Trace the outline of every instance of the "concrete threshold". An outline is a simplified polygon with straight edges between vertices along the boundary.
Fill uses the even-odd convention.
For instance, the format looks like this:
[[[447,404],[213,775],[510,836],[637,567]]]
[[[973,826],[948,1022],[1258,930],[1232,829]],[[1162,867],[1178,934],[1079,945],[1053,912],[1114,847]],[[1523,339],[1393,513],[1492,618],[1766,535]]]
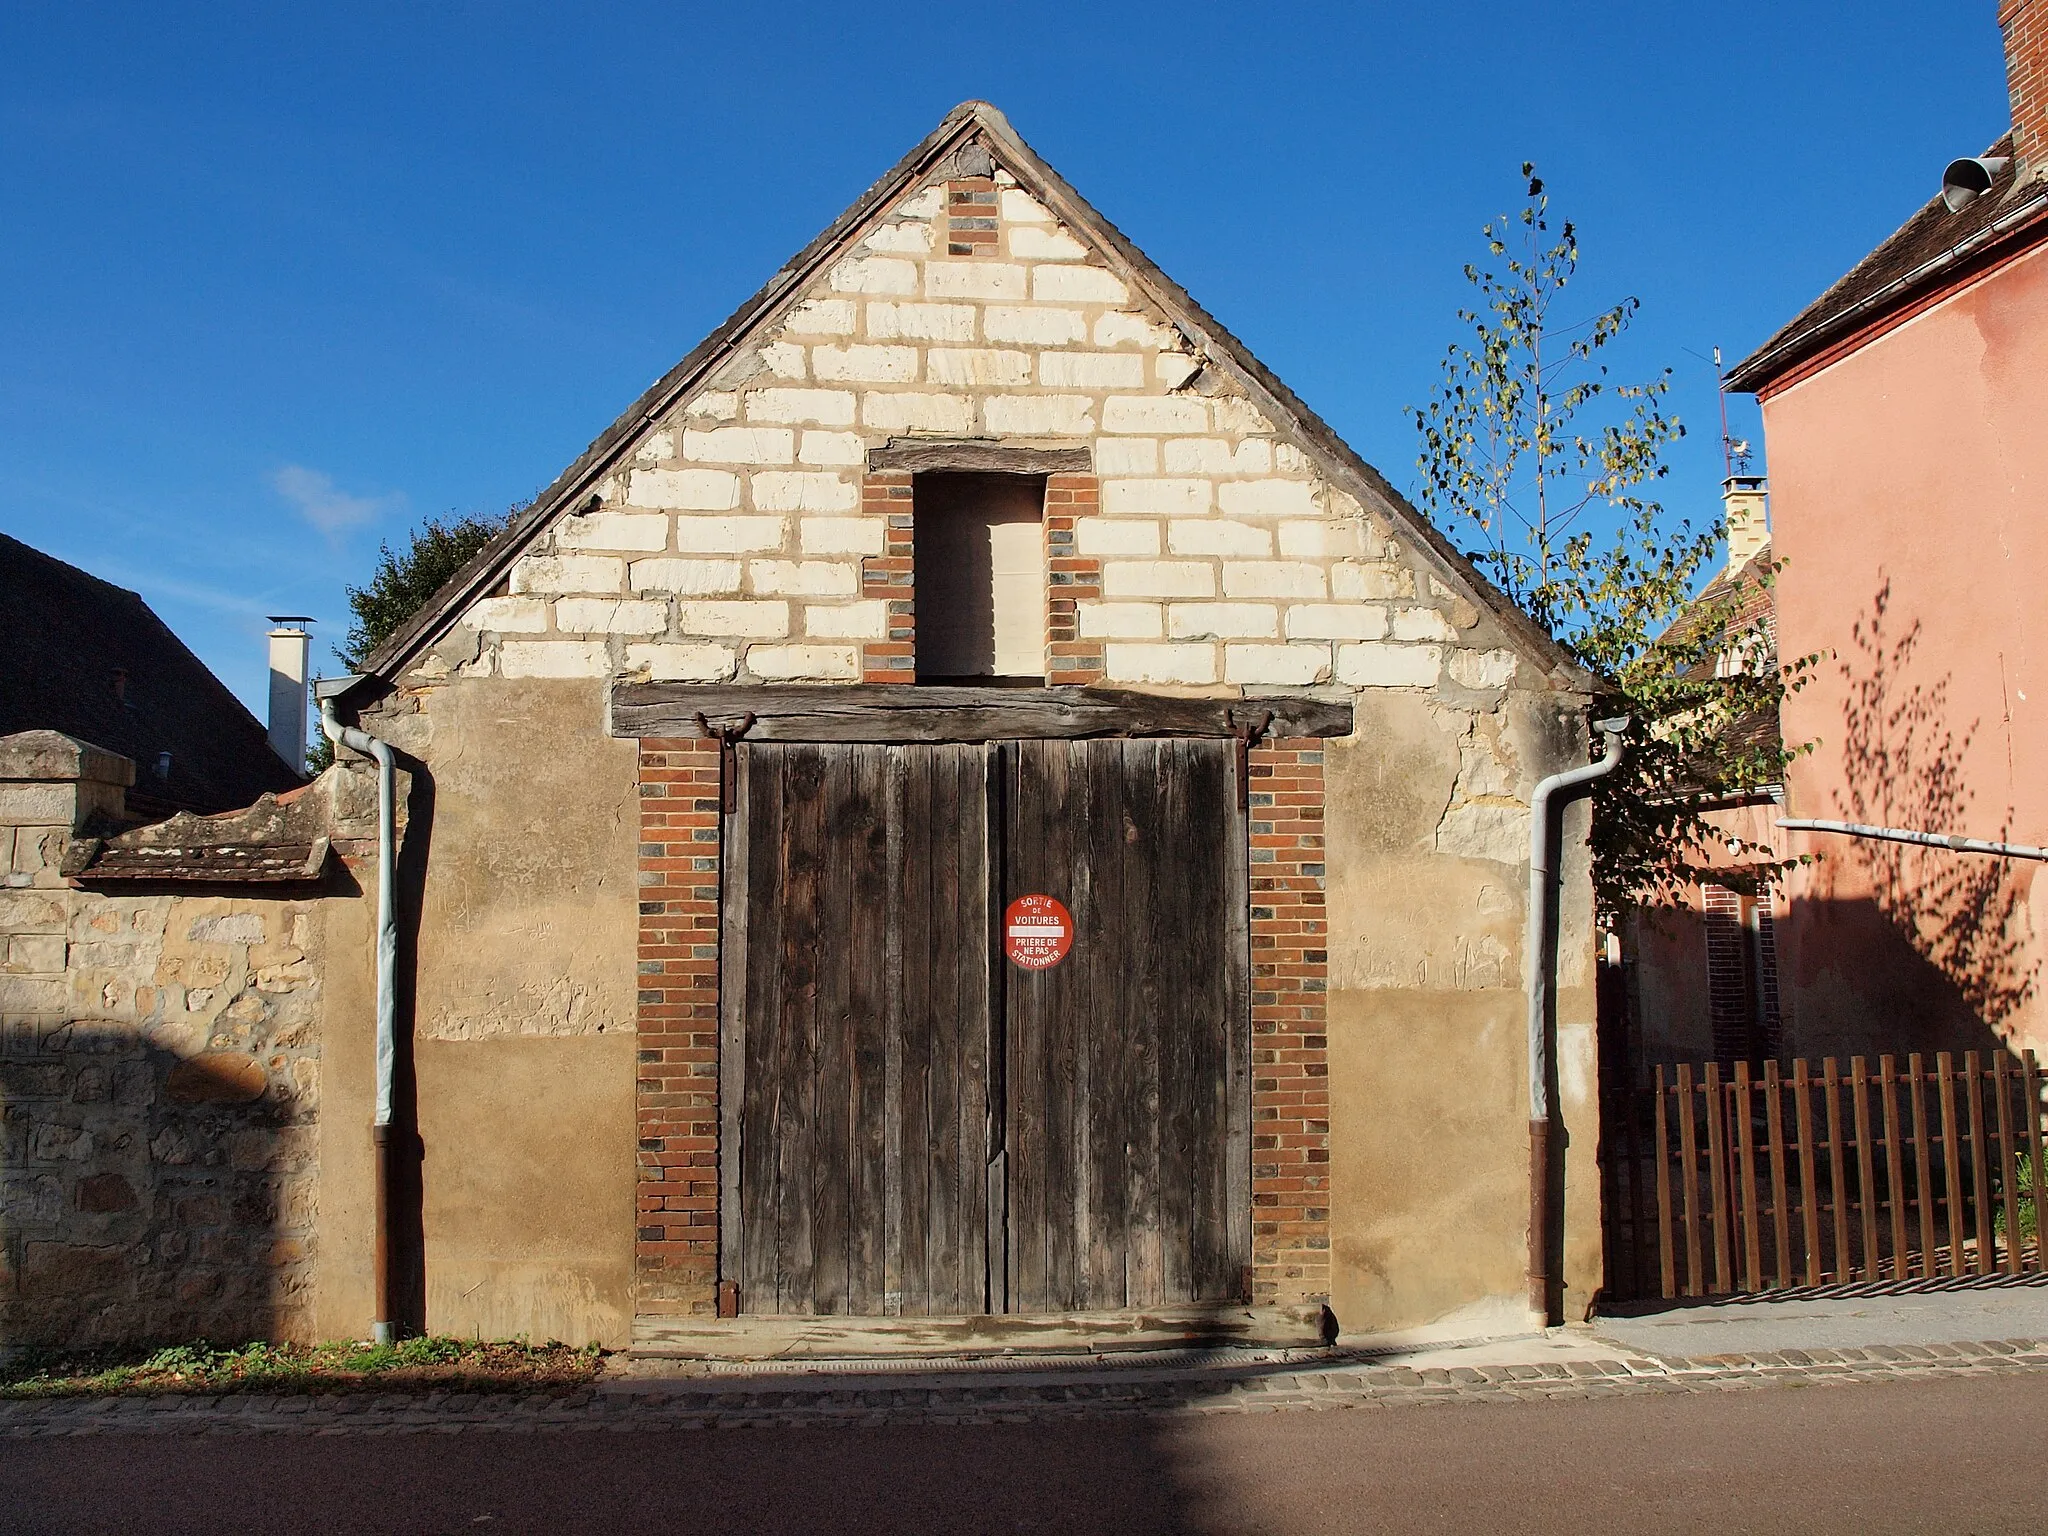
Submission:
[[[635,1319],[629,1353],[636,1362],[932,1361],[1040,1357],[1088,1357],[1112,1353],[1226,1349],[1315,1350],[1325,1346],[1326,1311],[1320,1307],[1261,1307],[1212,1304],[1146,1310],[961,1317],[764,1316],[723,1319],[644,1316]]]

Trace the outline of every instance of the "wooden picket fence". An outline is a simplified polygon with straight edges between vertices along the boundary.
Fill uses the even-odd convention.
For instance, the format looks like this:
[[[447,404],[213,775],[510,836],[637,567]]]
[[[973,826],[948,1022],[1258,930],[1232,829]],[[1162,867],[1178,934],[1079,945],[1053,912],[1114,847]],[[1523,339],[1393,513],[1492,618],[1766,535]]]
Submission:
[[[1607,1292],[1612,1299],[1699,1297],[1805,1286],[2039,1272],[2046,1268],[2036,1233],[2045,1194],[2040,1073],[2031,1050],[2016,1061],[1997,1051],[1987,1065],[1974,1050],[1957,1066],[1950,1052],[1937,1054],[1930,1069],[1921,1055],[1850,1059],[1845,1073],[1836,1059],[1732,1067],[1656,1066],[1649,1085],[1621,1088],[1604,1097],[1602,1158]]]

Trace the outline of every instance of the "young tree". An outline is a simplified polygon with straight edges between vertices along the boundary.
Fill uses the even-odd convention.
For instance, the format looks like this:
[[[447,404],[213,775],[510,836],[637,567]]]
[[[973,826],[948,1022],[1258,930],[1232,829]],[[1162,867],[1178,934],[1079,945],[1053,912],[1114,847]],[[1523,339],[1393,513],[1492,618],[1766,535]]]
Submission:
[[[345,642],[334,653],[352,672],[360,669],[369,656],[417,612],[465,564],[523,509],[522,503],[497,516],[485,514],[449,515],[445,520],[430,518],[411,532],[405,551],[395,552],[388,542],[381,544],[377,565],[368,586],[344,588],[353,619]],[[332,762],[332,745],[317,731],[309,755],[309,770],[317,774]]]
[[[412,532],[404,553],[394,552],[388,543],[381,544],[377,566],[368,586],[345,588],[353,619],[347,640],[335,653],[352,670],[359,669],[369,656],[405,623],[461,568],[522,509],[516,506],[503,515],[472,514],[440,520],[431,518]]]
[[[1603,913],[1673,896],[1705,872],[1710,844],[1735,852],[1740,868],[1715,867],[1718,882],[1761,889],[1791,864],[1708,823],[1705,810],[1731,793],[1780,780],[1788,756],[1773,729],[1756,730],[1811,662],[1781,668],[1769,629],[1741,621],[1750,583],[1770,584],[1776,566],[1754,561],[1740,581],[1693,596],[1722,547],[1719,526],[1699,530],[1671,515],[1649,494],[1667,472],[1663,451],[1685,431],[1664,409],[1670,370],[1644,384],[1611,383],[1603,358],[1640,307],[1632,297],[1569,324],[1556,313],[1577,266],[1580,247],[1570,221],[1552,234],[1544,185],[1526,162],[1527,194],[1521,209],[1484,226],[1490,263],[1464,268],[1482,303],[1458,313],[1472,335],[1448,351],[1441,384],[1425,407],[1410,411],[1420,433],[1421,502],[1491,578],[1603,684],[1603,710],[1630,714],[1629,751],[1622,769],[1600,781],[1594,797],[1594,880]]]

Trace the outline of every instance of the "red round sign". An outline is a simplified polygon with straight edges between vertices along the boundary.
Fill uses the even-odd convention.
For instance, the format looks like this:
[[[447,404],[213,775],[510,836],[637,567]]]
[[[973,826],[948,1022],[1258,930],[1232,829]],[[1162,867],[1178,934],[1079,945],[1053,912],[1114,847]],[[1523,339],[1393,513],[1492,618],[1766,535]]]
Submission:
[[[1056,965],[1068,954],[1073,942],[1074,924],[1068,909],[1056,898],[1041,893],[1019,897],[1009,904],[1003,917],[1005,953],[1013,964],[1028,970],[1044,970]]]

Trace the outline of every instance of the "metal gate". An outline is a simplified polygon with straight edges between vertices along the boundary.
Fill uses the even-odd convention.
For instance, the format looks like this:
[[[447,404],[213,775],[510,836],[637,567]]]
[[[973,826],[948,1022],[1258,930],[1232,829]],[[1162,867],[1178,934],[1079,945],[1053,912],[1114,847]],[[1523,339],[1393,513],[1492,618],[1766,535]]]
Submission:
[[[1248,854],[1231,742],[1112,740],[955,745],[740,744],[725,874],[722,945],[721,1268],[747,1314],[901,1316],[1114,1309],[1243,1297],[1250,1244]],[[1028,892],[1054,895],[1073,914],[1074,951],[1055,968],[1026,972],[1003,962],[997,923],[1006,902]]]

